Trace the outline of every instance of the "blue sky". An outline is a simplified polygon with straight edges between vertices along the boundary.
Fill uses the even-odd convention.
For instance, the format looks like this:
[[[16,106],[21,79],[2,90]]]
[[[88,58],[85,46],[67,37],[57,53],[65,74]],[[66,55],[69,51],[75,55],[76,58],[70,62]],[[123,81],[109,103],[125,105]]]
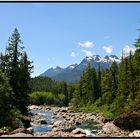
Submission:
[[[140,28],[140,3],[10,3],[0,3],[0,52],[4,52],[8,39],[16,26],[21,34],[21,38],[23,42],[30,59],[34,62],[34,72],[31,76],[36,76],[40,74],[49,68],[57,66],[65,67],[69,65],[75,63],[79,63],[87,55],[98,54],[103,57],[103,56],[113,54],[120,56],[122,50],[124,47],[126,51],[135,50],[133,45],[138,35],[137,29]]]

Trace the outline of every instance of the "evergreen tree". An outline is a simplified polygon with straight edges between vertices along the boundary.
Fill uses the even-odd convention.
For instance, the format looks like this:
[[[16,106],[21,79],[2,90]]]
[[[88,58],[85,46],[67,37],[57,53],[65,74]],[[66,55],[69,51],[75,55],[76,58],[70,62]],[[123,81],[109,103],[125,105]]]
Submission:
[[[113,94],[114,95],[111,95],[115,97],[118,87],[118,71],[119,71],[117,63],[114,61],[111,66],[110,70],[111,76],[111,84],[112,82],[111,87],[111,91]]]
[[[128,77],[129,75],[128,79],[129,77],[128,84],[129,82],[129,86],[130,92],[129,90],[130,93],[129,94],[131,99],[134,100],[135,98],[135,91],[136,79],[135,81],[136,77],[136,76],[133,63],[133,57],[131,52],[130,50],[129,58],[129,62],[128,67],[129,65],[128,71],[129,69],[128,74],[129,72]]]
[[[15,122],[17,118],[16,119],[17,115],[15,114],[18,114],[17,111],[12,104],[11,95],[12,97],[13,93],[11,86],[10,88],[9,80],[4,73],[3,74],[1,67],[0,70],[0,115],[1,113],[0,118],[0,127],[6,126],[11,127],[17,127]]]
[[[97,77],[98,81],[98,94],[102,101],[102,92],[101,81],[102,79],[101,78],[101,74],[100,63],[98,66],[98,76],[97,74],[98,78]]]
[[[20,76],[19,78],[21,87],[20,88],[20,96],[19,94],[20,98],[20,104],[19,109],[20,109],[22,114],[27,114],[27,108],[26,108],[29,102],[28,98],[28,94],[30,93],[29,83],[30,79],[30,73],[33,71],[31,71],[33,67],[32,68],[31,63],[28,59],[26,52],[24,52],[22,58],[21,56],[20,65]]]
[[[69,100],[68,94],[67,83],[66,82],[62,82],[62,92],[64,95],[65,96],[64,101],[64,106],[68,106]]]
[[[137,49],[140,49],[140,35],[136,40],[135,44],[134,44]],[[137,30],[140,31],[140,29]]]
[[[93,102],[97,99],[99,98],[98,88],[98,84],[97,77],[95,69],[92,69],[90,65],[91,64],[89,64],[86,69],[83,73],[78,84],[77,89],[76,91],[79,98],[81,102],[83,102],[85,104],[89,102]]]
[[[102,96],[101,100],[102,104],[108,104],[108,105],[112,103],[115,98],[116,94],[117,94],[118,86],[118,66],[116,62],[113,62],[110,68],[111,69],[106,70],[102,75],[102,79],[101,83],[102,89]]]
[[[2,58],[4,58],[2,62],[5,64],[5,70],[4,70],[6,74],[9,78],[11,87],[12,87],[13,92],[13,96],[12,97],[13,102],[12,104],[21,111],[22,115],[23,114],[28,111],[27,110],[25,106],[27,105],[27,93],[29,89],[28,86],[28,82],[30,78],[31,69],[30,65],[30,61],[28,61],[26,53],[23,53],[23,48],[25,47],[21,47],[22,42],[20,38],[20,35],[16,27],[11,37],[10,39],[9,37],[8,47],[7,45],[5,56]]]
[[[13,103],[18,109],[20,105],[20,89],[21,87],[19,78],[20,76],[20,60],[19,60],[21,56],[20,48],[21,50],[22,48],[20,46],[21,42],[22,43],[20,39],[20,35],[17,29],[15,29],[13,33],[11,38],[9,38],[9,44],[7,48],[6,49],[6,55],[8,55],[8,67],[6,68],[7,74],[10,79],[10,84],[12,88],[14,93],[13,98]]]
[[[139,85],[140,81],[140,45],[139,47],[140,42],[140,38],[138,38],[138,40],[135,44],[135,45],[137,49],[135,52],[133,59],[133,61],[134,71],[136,76],[136,80],[135,87],[138,92],[140,89],[140,83]]]
[[[70,101],[73,97],[74,91],[75,91],[75,87],[74,86],[76,85],[68,85],[68,91],[69,99]]]
[[[104,104],[111,104],[113,100],[112,100],[111,85],[112,83],[111,78],[111,74],[109,70],[106,70],[104,73],[103,71],[101,84],[102,90],[102,95],[101,102],[102,106]]]

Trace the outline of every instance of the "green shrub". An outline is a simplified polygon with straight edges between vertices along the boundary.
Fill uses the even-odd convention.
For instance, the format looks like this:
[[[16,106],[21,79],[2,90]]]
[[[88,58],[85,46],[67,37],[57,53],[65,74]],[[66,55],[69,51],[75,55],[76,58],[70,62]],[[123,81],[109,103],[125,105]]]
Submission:
[[[40,105],[52,105],[63,106],[64,102],[64,95],[62,94],[54,94],[51,92],[33,92],[29,95],[30,101],[31,104]]]

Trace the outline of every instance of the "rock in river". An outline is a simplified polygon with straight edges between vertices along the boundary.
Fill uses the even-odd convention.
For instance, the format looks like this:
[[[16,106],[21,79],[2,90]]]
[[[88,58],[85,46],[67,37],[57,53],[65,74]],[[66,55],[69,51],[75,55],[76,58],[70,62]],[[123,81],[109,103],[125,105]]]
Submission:
[[[81,129],[82,128],[77,128],[71,132],[74,134],[86,134],[85,130]]]
[[[130,136],[128,137],[140,137],[140,130],[136,130],[134,131],[128,135]]]
[[[39,123],[43,124],[47,124],[47,121],[45,120],[41,120],[41,122]]]
[[[140,112],[135,112],[131,113],[123,114],[114,120],[114,124],[124,130],[134,131],[135,130],[140,130]]]
[[[55,123],[54,121],[53,127],[57,127],[63,122],[61,121],[56,121]]]
[[[30,134],[20,133],[15,133],[17,134],[7,135],[3,135],[0,137],[32,137],[34,136]]]

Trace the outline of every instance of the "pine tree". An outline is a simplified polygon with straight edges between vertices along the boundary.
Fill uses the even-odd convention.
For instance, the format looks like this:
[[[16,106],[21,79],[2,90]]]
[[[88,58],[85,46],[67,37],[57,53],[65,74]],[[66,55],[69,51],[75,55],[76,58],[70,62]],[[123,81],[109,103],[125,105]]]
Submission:
[[[97,77],[95,69],[92,69],[90,65],[91,64],[89,64],[86,69],[83,73],[78,84],[77,89],[76,91],[80,101],[84,104],[89,103],[87,102],[92,102],[92,103],[97,99],[99,98],[98,88],[98,84]]]
[[[4,56],[2,52],[0,55],[0,64],[2,71],[6,74],[7,73],[8,65],[8,59],[9,61],[8,55],[5,54]]]
[[[129,69],[128,67],[129,72],[128,70],[129,75],[128,73],[129,78],[128,82],[129,84],[130,91],[129,95],[130,93],[130,97],[133,101],[135,98],[135,87],[136,79],[135,81],[136,77],[133,63],[133,57],[131,52],[130,50],[129,59],[129,63],[128,61],[129,65],[128,63]]]
[[[100,63],[98,66],[98,73],[97,78],[98,76],[97,80],[98,78],[98,92],[99,96],[101,99],[102,101],[102,93],[101,80],[102,80],[101,77],[101,72]]]
[[[8,45],[6,49],[3,63],[5,64],[5,70],[4,70],[6,74],[9,78],[11,87],[12,87],[13,93],[12,99],[13,103],[11,103],[23,113],[27,112],[25,108],[27,107],[25,107],[27,104],[27,93],[29,89],[28,84],[28,82],[30,78],[31,68],[33,67],[30,67],[30,61],[28,61],[26,53],[23,53],[23,48],[25,47],[21,47],[22,42],[20,38],[20,35],[17,29],[16,27],[12,35],[9,39]]]
[[[136,40],[135,44],[134,44],[137,49],[140,49],[140,35]],[[137,30],[140,31],[140,29]]]
[[[102,77],[101,85],[102,89],[102,95],[101,102],[102,106],[104,104],[111,104],[113,100],[112,99],[111,86],[112,82],[111,79],[111,75],[110,70],[107,70],[103,72]]]
[[[135,52],[133,59],[134,68],[136,77],[136,81],[135,86],[137,91],[140,90],[140,83],[139,85],[140,81],[140,37],[139,37],[136,42],[135,45],[137,49]]]
[[[65,96],[64,101],[64,106],[68,106],[69,100],[68,94],[67,83],[66,82],[62,82],[62,92],[64,95]]]
[[[12,88],[14,93],[13,98],[13,105],[17,107],[17,108],[21,108],[19,107],[20,105],[20,97],[21,99],[20,92],[20,87],[21,89],[20,81],[19,76],[20,78],[20,60],[19,60],[21,56],[21,52],[20,52],[22,49],[23,48],[19,45],[22,43],[20,39],[20,35],[17,29],[18,28],[16,28],[13,33],[11,38],[9,38],[9,43],[7,48],[6,49],[6,55],[7,55],[9,59],[8,60],[8,67],[6,68],[7,74],[10,79],[10,84]]]
[[[112,82],[111,87],[111,92],[114,94],[111,96],[115,97],[118,87],[118,73],[119,69],[118,71],[118,66],[116,62],[114,61],[111,66],[110,70],[111,76],[111,84]]]
[[[27,108],[26,108],[29,102],[28,98],[28,94],[30,93],[29,83],[30,79],[30,73],[33,71],[31,71],[33,67],[32,68],[31,63],[28,59],[26,52],[24,52],[22,58],[21,56],[20,65],[20,76],[19,78],[21,87],[20,88],[20,96],[19,94],[20,98],[20,104],[19,109],[20,109],[22,114],[27,114]]]

